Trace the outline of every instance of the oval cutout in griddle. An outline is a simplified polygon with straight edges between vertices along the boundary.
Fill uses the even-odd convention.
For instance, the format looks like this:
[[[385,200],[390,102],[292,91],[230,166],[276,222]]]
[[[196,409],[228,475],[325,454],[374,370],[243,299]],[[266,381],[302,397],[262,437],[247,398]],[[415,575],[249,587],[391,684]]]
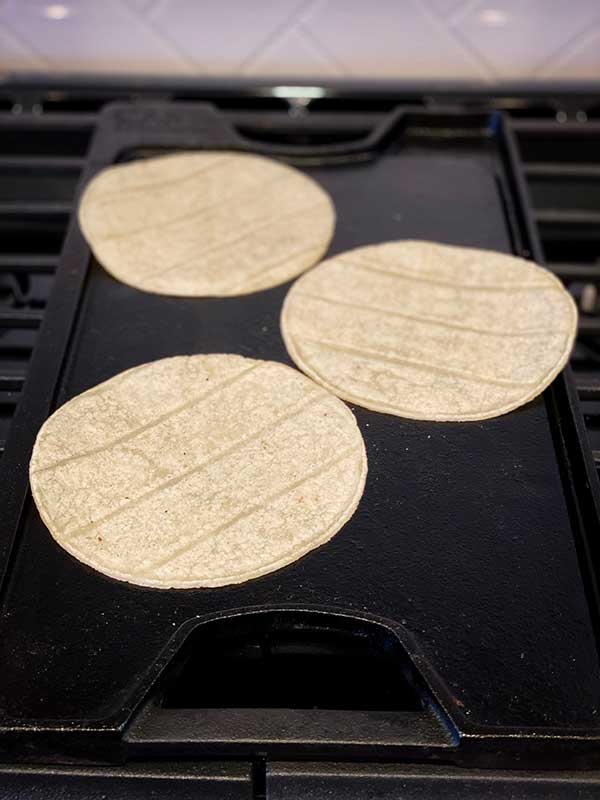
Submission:
[[[269,708],[397,711],[419,711],[423,709],[421,681],[404,649],[395,635],[379,624],[338,615],[298,611],[284,612],[256,612],[218,619],[198,626],[190,635],[172,666],[167,668],[162,708]]]

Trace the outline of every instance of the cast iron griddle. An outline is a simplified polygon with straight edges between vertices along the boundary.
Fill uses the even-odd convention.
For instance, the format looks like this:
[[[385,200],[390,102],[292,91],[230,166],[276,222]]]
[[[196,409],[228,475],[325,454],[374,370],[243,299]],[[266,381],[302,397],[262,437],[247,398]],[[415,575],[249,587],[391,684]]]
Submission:
[[[120,759],[130,751],[93,749],[106,737],[142,748],[145,739],[130,722],[133,712],[151,692],[161,672],[199,622],[244,611],[317,611],[380,623],[399,638],[430,693],[430,705],[440,720],[436,743],[459,751],[465,741],[512,741],[544,751],[546,736],[566,758],[599,735],[600,675],[590,599],[581,572],[580,524],[595,529],[597,517],[583,519],[569,488],[570,467],[559,444],[566,420],[578,413],[553,389],[517,411],[493,420],[458,424],[410,421],[353,407],[368,449],[369,472],[365,493],[357,512],[333,540],[289,567],[239,586],[199,590],[151,590],[112,580],[74,560],[53,541],[28,496],[22,513],[8,569],[0,621],[0,741],[8,757],[60,759],[68,752],[77,757]],[[418,238],[511,252],[530,249],[518,196],[510,189],[499,121],[397,113],[383,129],[357,146],[307,149],[288,159],[319,182],[334,199],[338,223],[329,254],[390,239]],[[113,280],[91,257],[73,220],[44,337],[28,386],[33,431],[22,432],[22,479],[44,401],[54,409],[75,395],[134,365],[176,354],[227,352],[291,363],[279,333],[279,313],[290,284],[231,300],[170,298],[143,293]],[[236,138],[211,108],[190,106],[140,108],[114,107],[104,112],[86,177],[117,158],[139,157],[143,148],[226,147],[271,150]],[[271,747],[288,724],[282,710],[277,725],[263,715],[243,740],[206,743],[202,726],[219,726],[209,715],[196,715],[193,737],[186,728],[187,747],[222,754],[265,751],[254,740],[265,729]],[[324,752],[343,755],[357,718],[349,708],[338,717]],[[286,753],[319,752],[319,743],[297,730],[279,743]],[[383,755],[394,742],[394,717],[383,735],[377,725],[368,752]],[[77,313],[64,355],[59,344],[68,312]],[[431,743],[416,730],[410,745],[427,755]],[[153,728],[153,755],[162,752]]]

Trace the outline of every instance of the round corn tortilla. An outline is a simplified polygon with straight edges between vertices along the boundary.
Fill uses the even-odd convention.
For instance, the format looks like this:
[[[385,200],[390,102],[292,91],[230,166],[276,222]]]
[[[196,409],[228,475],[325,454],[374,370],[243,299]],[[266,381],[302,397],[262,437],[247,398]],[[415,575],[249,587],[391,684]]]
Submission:
[[[79,222],[84,235],[98,261],[117,280],[146,292],[180,296],[226,296],[250,293],[286,282],[318,262],[329,246],[335,223],[335,211],[329,195],[313,180],[294,168],[261,156],[225,151],[173,154],[111,167],[98,174],[86,187],[79,206]]]
[[[295,370],[282,364],[226,354],[172,357],[130,369],[70,400],[49,418],[38,433],[30,464],[31,490],[40,515],[58,544],[81,561],[108,576],[140,585],[161,588],[216,587],[246,581],[287,565],[329,540],[354,513],[363,492],[367,469],[364,443],[354,417],[345,404]]]
[[[416,419],[440,421],[482,420],[504,414],[532,400],[549,385],[568,360],[578,326],[575,303],[557,278],[548,271],[523,259],[484,250],[414,241],[403,241],[358,248],[324,262],[296,281],[286,297],[281,318],[282,333],[290,356],[305,373],[343,399],[373,410]]]

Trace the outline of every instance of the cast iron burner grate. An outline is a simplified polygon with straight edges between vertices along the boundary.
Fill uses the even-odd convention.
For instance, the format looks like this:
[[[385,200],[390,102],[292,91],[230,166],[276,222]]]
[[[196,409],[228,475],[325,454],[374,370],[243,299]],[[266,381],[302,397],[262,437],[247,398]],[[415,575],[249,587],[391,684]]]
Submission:
[[[582,115],[580,111],[578,120],[539,120],[515,121],[514,125],[518,138],[524,170],[528,183],[535,217],[547,264],[564,283],[577,301],[580,313],[579,336],[572,356],[571,363],[597,468],[600,468],[600,123],[594,120],[594,113]]]

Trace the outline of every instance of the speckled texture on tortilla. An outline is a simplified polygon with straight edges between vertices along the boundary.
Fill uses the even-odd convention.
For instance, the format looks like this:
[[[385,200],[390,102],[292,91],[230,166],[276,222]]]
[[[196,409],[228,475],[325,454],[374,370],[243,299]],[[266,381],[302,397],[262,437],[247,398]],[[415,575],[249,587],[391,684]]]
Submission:
[[[329,195],[312,179],[295,168],[266,157],[228,151],[205,151],[173,154],[109,167],[97,175],[86,187],[79,206],[79,224],[97,260],[119,281],[147,292],[179,296],[225,296],[246,294],[284,283],[316,263],[327,250],[335,224],[335,211]]]
[[[128,370],[68,401],[47,420],[38,434],[30,465],[32,495],[45,523],[58,544],[81,561],[114,578],[150,587],[215,587],[249,580],[287,565],[329,540],[351,518],[363,492],[367,469],[365,445],[351,410],[341,401],[295,370],[280,363],[248,359],[235,355],[212,354],[164,359]]]
[[[494,252],[416,241],[400,241],[358,248],[327,260],[297,280],[286,297],[281,318],[282,333],[291,358],[308,375],[341,398],[370,409],[409,418],[442,421],[480,420],[504,414],[532,400],[550,384],[567,362],[576,335],[577,313],[573,300],[555,276],[530,261]]]

